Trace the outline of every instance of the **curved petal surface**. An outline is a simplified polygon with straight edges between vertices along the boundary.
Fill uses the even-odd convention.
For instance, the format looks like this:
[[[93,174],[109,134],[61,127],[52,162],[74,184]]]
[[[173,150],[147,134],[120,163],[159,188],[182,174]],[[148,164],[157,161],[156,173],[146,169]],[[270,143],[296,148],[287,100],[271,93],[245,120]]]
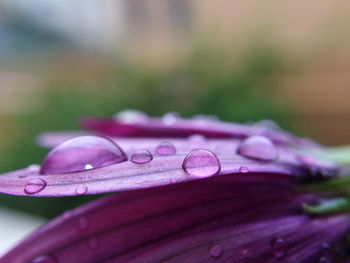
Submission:
[[[51,262],[59,263],[128,262],[140,263],[145,262],[192,262],[234,262],[238,263],[293,262],[305,263],[316,262],[322,257],[334,260],[339,255],[330,255],[323,244],[327,244],[327,249],[332,249],[333,245],[339,242],[350,229],[350,216],[337,216],[325,218],[313,219],[303,213],[301,203],[315,203],[318,196],[295,194],[285,179],[266,176],[241,175],[236,177],[229,176],[213,177],[202,180],[161,187],[128,192],[99,200],[72,211],[67,212],[46,225],[30,236],[1,259],[1,263]],[[45,259],[49,261],[39,261]]]

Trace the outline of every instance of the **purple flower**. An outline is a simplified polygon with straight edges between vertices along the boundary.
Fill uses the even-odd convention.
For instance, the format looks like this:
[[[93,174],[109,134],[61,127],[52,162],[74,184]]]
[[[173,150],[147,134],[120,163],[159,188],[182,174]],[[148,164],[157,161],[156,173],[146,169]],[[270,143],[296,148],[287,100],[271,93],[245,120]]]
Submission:
[[[296,192],[294,186],[306,179],[314,181],[340,175],[343,169],[335,164],[299,155],[299,148],[323,148],[310,140],[301,139],[279,129],[265,124],[243,125],[221,122],[215,119],[202,116],[191,120],[182,119],[173,114],[166,115],[161,119],[149,117],[142,113],[124,112],[112,120],[87,120],[84,125],[94,130],[94,134],[82,133],[75,137],[76,133],[43,134],[39,139],[40,144],[47,146],[56,146],[47,156],[41,166],[33,166],[0,176],[0,191],[9,194],[29,196],[66,196],[105,193],[129,190],[133,191],[112,195],[66,213],[39,229],[0,259],[0,263],[123,262],[276,262],[340,262],[345,259],[342,240],[350,230],[350,216],[344,214],[324,217],[313,217],[304,212],[303,204],[314,205],[327,196],[320,194]],[[96,136],[97,131],[99,135],[110,136],[109,138]]]

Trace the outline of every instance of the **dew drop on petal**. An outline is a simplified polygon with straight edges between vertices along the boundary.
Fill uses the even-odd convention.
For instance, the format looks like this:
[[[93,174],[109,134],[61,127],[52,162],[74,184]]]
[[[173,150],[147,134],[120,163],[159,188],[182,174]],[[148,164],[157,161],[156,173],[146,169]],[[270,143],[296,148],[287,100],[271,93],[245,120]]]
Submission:
[[[218,258],[223,254],[223,249],[220,245],[214,244],[216,245],[211,245],[209,248],[209,254],[211,257]]]
[[[84,167],[85,170],[89,170],[95,168],[90,164],[86,164]]]
[[[159,155],[172,155],[176,153],[176,149],[174,145],[172,143],[167,141],[163,141],[156,147],[155,152]]]
[[[76,187],[75,190],[76,195],[83,195],[87,193],[88,189],[88,187],[84,185],[80,185]]]
[[[162,116],[162,122],[166,125],[170,125],[168,126],[175,124],[176,122],[180,117],[178,113],[174,112],[170,112],[165,114]]]
[[[261,161],[273,161],[277,158],[278,154],[276,146],[274,145],[272,141],[265,137],[261,136],[251,136],[240,143],[237,149],[238,154],[247,158],[253,159]]]
[[[95,237],[90,237],[88,240],[88,247],[90,250],[94,250],[94,249],[98,248],[99,244],[97,238]]]
[[[94,136],[81,136],[69,140],[59,145],[50,152],[45,159],[41,168],[41,174],[47,175],[48,174],[57,174],[75,172],[98,168],[109,165],[120,163],[126,161],[127,157],[120,147],[110,140],[102,137]]]
[[[194,176],[203,177],[207,177],[212,176],[216,174],[220,171],[221,167],[220,162],[216,155],[212,152],[208,150],[204,149],[195,149],[197,150],[192,150],[185,158],[183,162],[182,166],[186,173]]]
[[[124,110],[114,115],[115,120],[116,120],[123,123],[130,124],[141,123],[147,121],[148,117],[145,113],[140,111],[134,110]]]
[[[248,173],[249,171],[250,170],[246,167],[243,166],[239,168],[239,172],[242,173]]]
[[[132,154],[130,158],[130,161],[137,164],[144,164],[150,162],[153,158],[152,154],[147,150],[145,149],[139,149]]]
[[[274,256],[279,259],[284,257],[285,253],[286,253],[287,245],[285,240],[281,238],[278,238],[272,242],[272,251]]]
[[[40,256],[31,261],[31,263],[57,263],[57,262],[52,256],[48,255],[44,255]]]
[[[24,190],[26,194],[33,194],[37,193],[41,191],[46,187],[47,183],[46,181],[38,178],[36,178],[27,182],[27,183]]]

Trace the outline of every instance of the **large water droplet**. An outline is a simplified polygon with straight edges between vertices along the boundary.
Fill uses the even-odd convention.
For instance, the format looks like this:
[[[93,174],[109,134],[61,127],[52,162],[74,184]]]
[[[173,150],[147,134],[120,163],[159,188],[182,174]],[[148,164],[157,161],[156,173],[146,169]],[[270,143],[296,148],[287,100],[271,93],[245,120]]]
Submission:
[[[117,121],[128,124],[139,123],[141,123],[147,121],[148,117],[145,113],[140,111],[134,110],[125,110],[116,114],[114,117]]]
[[[216,155],[212,152],[208,150],[202,149],[198,149],[191,151],[185,158],[182,165],[185,172],[191,175],[197,176],[200,177],[207,177],[212,176],[216,174],[220,171],[221,167],[220,162]]]
[[[272,251],[274,256],[279,259],[284,257],[285,253],[286,253],[287,245],[285,240],[281,238],[278,238],[272,242]]]
[[[57,262],[54,258],[53,256],[49,255],[43,255],[41,256],[40,256],[31,261],[31,263],[57,263]]]
[[[214,244],[216,245],[211,245],[209,248],[209,252],[210,256],[211,256],[215,258],[219,258],[223,253],[223,249],[220,245]]]
[[[109,165],[123,162],[127,160],[125,153],[112,141],[108,139],[96,136],[83,136],[79,137],[76,137],[61,144],[52,150],[45,159],[41,168],[41,174],[57,174],[82,171],[89,169],[94,169]]]
[[[141,149],[136,151],[131,155],[130,160],[132,162],[138,164],[144,164],[150,162],[153,158],[152,154],[147,150],[145,149]]]
[[[262,161],[271,161],[276,160],[278,154],[276,146],[274,145],[272,141],[265,137],[261,136],[251,136],[240,143],[237,149],[238,154],[248,158],[257,160]]]
[[[158,155],[172,155],[176,153],[176,149],[174,145],[170,142],[166,141],[162,141],[156,148],[156,150],[155,150]]]
[[[46,181],[39,178],[35,178],[27,182],[27,183],[24,190],[26,194],[33,194],[37,193],[41,191],[46,187],[47,183]]]

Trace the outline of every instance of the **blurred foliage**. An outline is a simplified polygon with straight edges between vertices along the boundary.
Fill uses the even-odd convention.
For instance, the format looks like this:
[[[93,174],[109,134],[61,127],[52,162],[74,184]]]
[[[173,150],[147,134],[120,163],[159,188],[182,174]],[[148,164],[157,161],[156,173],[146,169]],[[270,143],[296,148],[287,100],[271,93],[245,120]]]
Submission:
[[[273,85],[269,78],[283,68],[283,57],[276,49],[268,48],[252,48],[245,54],[238,57],[232,56],[224,50],[213,50],[207,47],[202,47],[196,49],[175,65],[165,68],[153,68],[146,64],[139,64],[124,62],[110,67],[97,77],[79,77],[71,78],[63,75],[51,77],[47,84],[44,104],[39,112],[15,117],[12,121],[16,131],[9,137],[11,141],[9,149],[3,149],[0,166],[1,172],[22,168],[33,163],[40,163],[48,150],[35,146],[35,138],[40,132],[54,130],[70,130],[78,128],[78,121],[80,117],[88,115],[97,116],[110,116],[123,109],[134,109],[144,111],[151,115],[159,116],[169,111],[175,111],[186,117],[201,113],[206,114],[214,114],[224,120],[241,122],[254,121],[267,118],[275,120],[285,126],[286,109],[271,98],[263,87]],[[49,198],[39,199],[35,198],[11,197],[0,195],[0,204],[20,209],[46,217],[53,217],[66,210],[97,197]]]

